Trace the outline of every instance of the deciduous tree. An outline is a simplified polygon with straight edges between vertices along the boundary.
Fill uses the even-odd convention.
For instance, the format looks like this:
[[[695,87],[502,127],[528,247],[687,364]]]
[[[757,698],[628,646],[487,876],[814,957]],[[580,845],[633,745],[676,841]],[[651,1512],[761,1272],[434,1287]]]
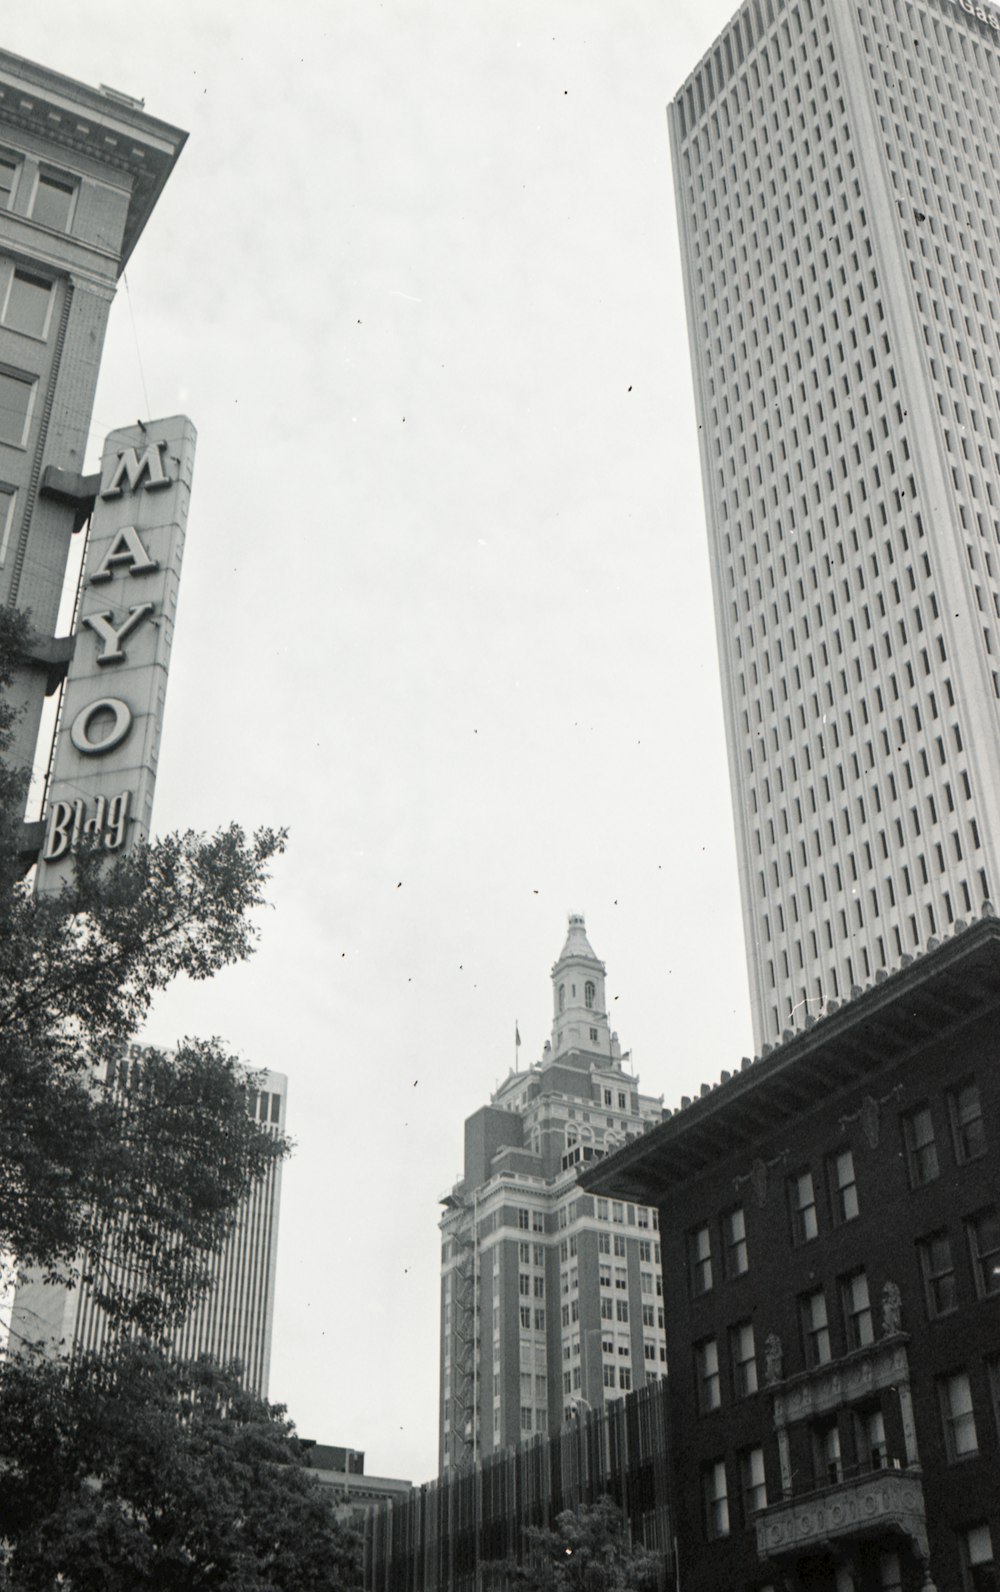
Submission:
[[[151,1332],[177,1321],[208,1281],[208,1254],[225,1237],[243,1195],[288,1148],[282,1137],[255,1124],[247,1110],[247,1075],[216,1041],[187,1041],[174,1058],[152,1054],[123,1090],[122,1057],[158,993],[179,975],[202,980],[251,953],[257,936],[251,913],[263,903],[269,863],[284,848],[283,832],[264,829],[249,838],[235,825],[207,839],[190,833],[155,841],[113,862],[96,846],[81,848],[72,880],[60,894],[38,899],[22,876],[20,823],[25,779],[3,761],[14,718],[5,693],[28,636],[24,619],[0,608],[0,1251],[59,1280],[88,1274],[113,1320]],[[108,1229],[116,1230],[129,1250],[130,1280],[106,1263]]]
[[[558,1515],[554,1528],[529,1528],[525,1562],[509,1567],[509,1585],[531,1592],[647,1592],[654,1592],[660,1585],[662,1558],[641,1546],[630,1543],[621,1511],[607,1495],[591,1506],[584,1504]]]
[[[208,1361],[176,1367],[150,1346],[123,1343],[111,1358],[80,1357],[74,1363],[15,1359],[0,1365],[0,1543],[9,1592],[170,1592],[352,1592],[359,1586],[359,1546],[356,1534],[336,1520],[332,1502],[303,1465],[298,1445],[285,1415],[244,1391],[235,1377]]]

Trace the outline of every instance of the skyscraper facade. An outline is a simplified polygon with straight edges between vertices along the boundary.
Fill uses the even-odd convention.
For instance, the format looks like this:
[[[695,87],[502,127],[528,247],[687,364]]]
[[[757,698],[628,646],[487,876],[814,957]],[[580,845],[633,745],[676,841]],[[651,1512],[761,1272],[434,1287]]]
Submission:
[[[23,767],[32,763],[45,691],[57,684],[71,643],[54,638],[72,534],[84,520],[82,481],[93,403],[108,317],[115,287],[187,138],[185,133],[147,114],[141,101],[108,88],[95,89],[0,50],[0,603],[30,611],[36,634],[35,657],[19,678],[16,695],[23,709],[11,758]]]
[[[234,1226],[211,1261],[212,1285],[172,1335],[171,1353],[185,1361],[207,1353],[221,1363],[241,1362],[243,1386],[263,1397],[267,1397],[271,1349],[282,1163],[276,1161],[240,1202]],[[45,1342],[69,1351],[102,1351],[109,1337],[109,1321],[88,1284],[82,1281],[70,1288],[48,1284],[33,1273],[16,1289],[11,1324],[12,1340]],[[249,1106],[257,1121],[275,1132],[285,1131],[287,1077],[268,1071],[258,1075],[260,1084],[249,1095]],[[133,1044],[109,1080],[126,1102],[130,1088],[140,1087],[144,1048]],[[128,1256],[119,1235],[110,1226],[102,1242],[106,1266],[128,1275]]]
[[[773,1042],[927,946],[995,899],[1000,877],[1000,130],[1000,12],[966,0],[747,0],[670,105],[669,112],[756,1043]]]
[[[442,1242],[440,1462],[443,1473],[504,1449],[538,1433],[556,1429],[582,1409],[596,1409],[666,1374],[657,1213],[641,1205],[582,1196],[575,1180],[582,1166],[662,1120],[662,1101],[641,1094],[608,1021],[604,967],[589,943],[583,916],[572,914],[562,953],[552,969],[553,1026],[541,1058],[524,1071],[512,1071],[489,1103],[466,1121],[464,1176],[443,1199]]]

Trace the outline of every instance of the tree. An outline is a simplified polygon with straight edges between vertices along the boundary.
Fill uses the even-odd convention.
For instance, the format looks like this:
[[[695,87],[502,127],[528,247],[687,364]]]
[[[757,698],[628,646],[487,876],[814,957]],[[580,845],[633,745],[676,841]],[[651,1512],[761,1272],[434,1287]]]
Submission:
[[[284,848],[284,832],[264,829],[249,838],[235,825],[208,839],[191,833],[169,836],[112,861],[96,845],[80,849],[72,881],[59,894],[38,899],[22,878],[20,831],[25,776],[3,762],[15,717],[5,694],[29,634],[23,617],[0,609],[0,1250],[55,1281],[87,1275],[110,1317],[125,1327],[164,1328],[180,1318],[209,1281],[208,1258],[228,1232],[242,1196],[288,1148],[284,1138],[255,1124],[247,1110],[247,1075],[216,1041],[187,1041],[173,1059],[154,1054],[124,1088],[120,1060],[159,991],[180,974],[201,980],[252,953],[257,935],[249,914],[262,904],[270,860]],[[129,1284],[107,1261],[107,1232],[116,1231],[129,1253]]]
[[[206,1360],[176,1367],[151,1346],[123,1343],[111,1358],[82,1357],[72,1363],[12,1360],[0,1365],[0,1543],[0,1582],[12,1592],[50,1592],[58,1585],[70,1592],[352,1592],[360,1583],[358,1538],[336,1520],[333,1504],[306,1469],[285,1414],[244,1391],[235,1376]]]
[[[642,1546],[630,1544],[622,1514],[611,1498],[605,1495],[593,1505],[580,1504],[577,1509],[564,1511],[557,1517],[554,1529],[534,1527],[527,1531],[527,1552],[524,1564],[508,1566],[508,1579],[512,1586],[525,1588],[529,1592],[640,1592],[660,1586],[661,1558]]]

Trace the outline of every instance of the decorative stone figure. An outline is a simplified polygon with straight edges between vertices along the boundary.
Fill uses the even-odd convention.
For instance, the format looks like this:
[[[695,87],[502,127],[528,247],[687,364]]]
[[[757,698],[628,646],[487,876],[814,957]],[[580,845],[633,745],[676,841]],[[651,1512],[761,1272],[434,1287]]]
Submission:
[[[885,1282],[882,1291],[882,1334],[885,1336],[897,1333],[902,1330],[902,1304],[900,1288],[890,1280]]]
[[[871,1148],[877,1148],[879,1140],[880,1115],[878,1102],[869,1094],[863,1100],[859,1114],[863,1133]]]
[[[777,1333],[770,1333],[765,1340],[765,1383],[769,1386],[774,1385],[782,1379],[782,1370],[783,1358],[781,1341]]]

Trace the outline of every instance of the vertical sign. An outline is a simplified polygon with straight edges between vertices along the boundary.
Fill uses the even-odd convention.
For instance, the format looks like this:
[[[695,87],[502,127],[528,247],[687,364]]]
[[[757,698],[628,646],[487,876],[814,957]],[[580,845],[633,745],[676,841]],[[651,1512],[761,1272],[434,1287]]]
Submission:
[[[44,840],[38,861],[37,888],[40,893],[57,889],[72,873],[72,854],[84,836],[113,854],[148,837],[195,447],[195,431],[187,417],[177,416],[115,431],[107,439],[82,574],[74,654],[65,683],[46,810]]]

